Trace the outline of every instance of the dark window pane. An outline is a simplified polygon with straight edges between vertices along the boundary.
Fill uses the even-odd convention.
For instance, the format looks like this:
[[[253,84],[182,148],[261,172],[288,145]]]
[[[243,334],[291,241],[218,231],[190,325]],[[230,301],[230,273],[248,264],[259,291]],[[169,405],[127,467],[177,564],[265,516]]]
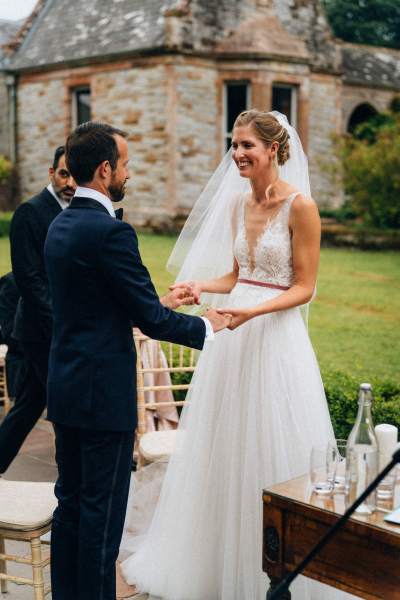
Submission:
[[[235,121],[238,115],[247,108],[247,84],[227,84],[227,132],[231,132]]]
[[[292,109],[292,88],[288,87],[273,86],[272,95],[272,109],[280,112],[284,114],[287,118],[290,124],[291,121]]]
[[[76,93],[76,103],[77,125],[91,120],[91,111],[90,106],[91,102],[90,91],[89,89],[85,90],[78,90],[74,93]]]
[[[226,150],[229,150],[231,143],[231,134],[235,120],[240,113],[248,108],[247,103],[247,97],[248,83],[226,83],[226,113],[225,120],[226,118],[225,126],[227,135],[226,140]]]

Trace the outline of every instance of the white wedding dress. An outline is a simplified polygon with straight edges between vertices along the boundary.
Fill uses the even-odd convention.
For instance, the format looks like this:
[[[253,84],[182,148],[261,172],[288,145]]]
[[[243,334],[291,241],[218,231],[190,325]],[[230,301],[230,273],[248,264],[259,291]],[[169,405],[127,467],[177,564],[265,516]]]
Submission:
[[[217,334],[214,341],[207,343],[200,357],[188,398],[189,402],[181,416],[178,448],[171,459],[151,526],[135,553],[122,563],[123,573],[129,583],[135,583],[139,589],[164,600],[264,600],[269,581],[261,569],[262,553],[262,491],[264,487],[307,473],[311,446],[325,444],[334,436],[318,366],[299,307],[254,318],[232,332],[227,330]],[[293,277],[291,242],[288,221],[293,194],[268,224],[250,254],[244,224],[244,200],[238,212],[238,227],[233,250],[239,265],[239,279],[290,287]],[[226,307],[248,307],[282,294],[281,290],[238,282],[226,300]],[[291,587],[293,600],[336,600],[351,596],[301,577]],[[252,269],[249,253],[255,265]]]

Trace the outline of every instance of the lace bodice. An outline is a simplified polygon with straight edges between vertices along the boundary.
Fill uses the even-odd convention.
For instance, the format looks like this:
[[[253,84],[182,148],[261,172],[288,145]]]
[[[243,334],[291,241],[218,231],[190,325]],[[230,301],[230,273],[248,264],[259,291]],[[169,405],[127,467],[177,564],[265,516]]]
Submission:
[[[290,231],[288,226],[290,207],[297,193],[296,191],[287,198],[275,216],[268,221],[263,231],[256,241],[252,255],[254,260],[251,261],[245,226],[245,200],[242,201],[238,211],[238,222],[237,233],[234,243],[234,254],[239,266],[239,278],[291,287],[293,279],[292,252]]]

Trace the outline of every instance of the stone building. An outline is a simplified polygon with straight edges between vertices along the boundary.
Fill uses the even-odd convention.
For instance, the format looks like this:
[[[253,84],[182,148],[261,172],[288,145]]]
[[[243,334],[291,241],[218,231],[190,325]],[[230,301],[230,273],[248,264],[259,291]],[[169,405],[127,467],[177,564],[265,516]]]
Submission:
[[[14,80],[6,72],[4,64],[4,60],[6,56],[3,50],[3,46],[9,42],[16,34],[21,24],[20,22],[0,19],[0,154],[9,155],[14,154],[14,150],[11,146],[12,142],[12,137],[13,121],[12,116],[9,112],[10,105],[8,96],[9,96],[7,86]]]
[[[139,225],[168,226],[189,210],[204,184],[229,145],[232,123],[238,112],[248,107],[282,110],[298,129],[309,158],[314,198],[323,206],[341,204],[341,191],[329,179],[327,165],[331,160],[332,134],[344,131],[373,111],[385,109],[400,87],[400,51],[348,44],[334,38],[318,0],[124,0],[39,0],[34,12],[8,47],[7,72],[16,82],[9,89],[9,103],[15,102],[15,156],[19,169],[23,199],[33,194],[43,185],[53,149],[62,143],[73,125],[90,118],[109,122],[128,131],[133,176],[126,204],[129,218]]]

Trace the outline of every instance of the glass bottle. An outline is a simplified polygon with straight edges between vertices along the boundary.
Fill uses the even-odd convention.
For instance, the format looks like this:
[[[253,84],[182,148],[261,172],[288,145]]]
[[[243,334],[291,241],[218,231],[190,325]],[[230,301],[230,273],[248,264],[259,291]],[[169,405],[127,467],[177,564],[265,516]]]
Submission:
[[[355,501],[378,474],[378,463],[379,459],[378,446],[378,442],[373,425],[371,413],[371,408],[373,399],[372,390],[372,386],[368,383],[360,384],[358,402],[358,412],[356,420],[347,442],[346,451],[346,482],[345,486],[347,503],[350,504]],[[376,491],[374,491],[368,497],[355,511],[359,513],[370,514],[376,509]]]

